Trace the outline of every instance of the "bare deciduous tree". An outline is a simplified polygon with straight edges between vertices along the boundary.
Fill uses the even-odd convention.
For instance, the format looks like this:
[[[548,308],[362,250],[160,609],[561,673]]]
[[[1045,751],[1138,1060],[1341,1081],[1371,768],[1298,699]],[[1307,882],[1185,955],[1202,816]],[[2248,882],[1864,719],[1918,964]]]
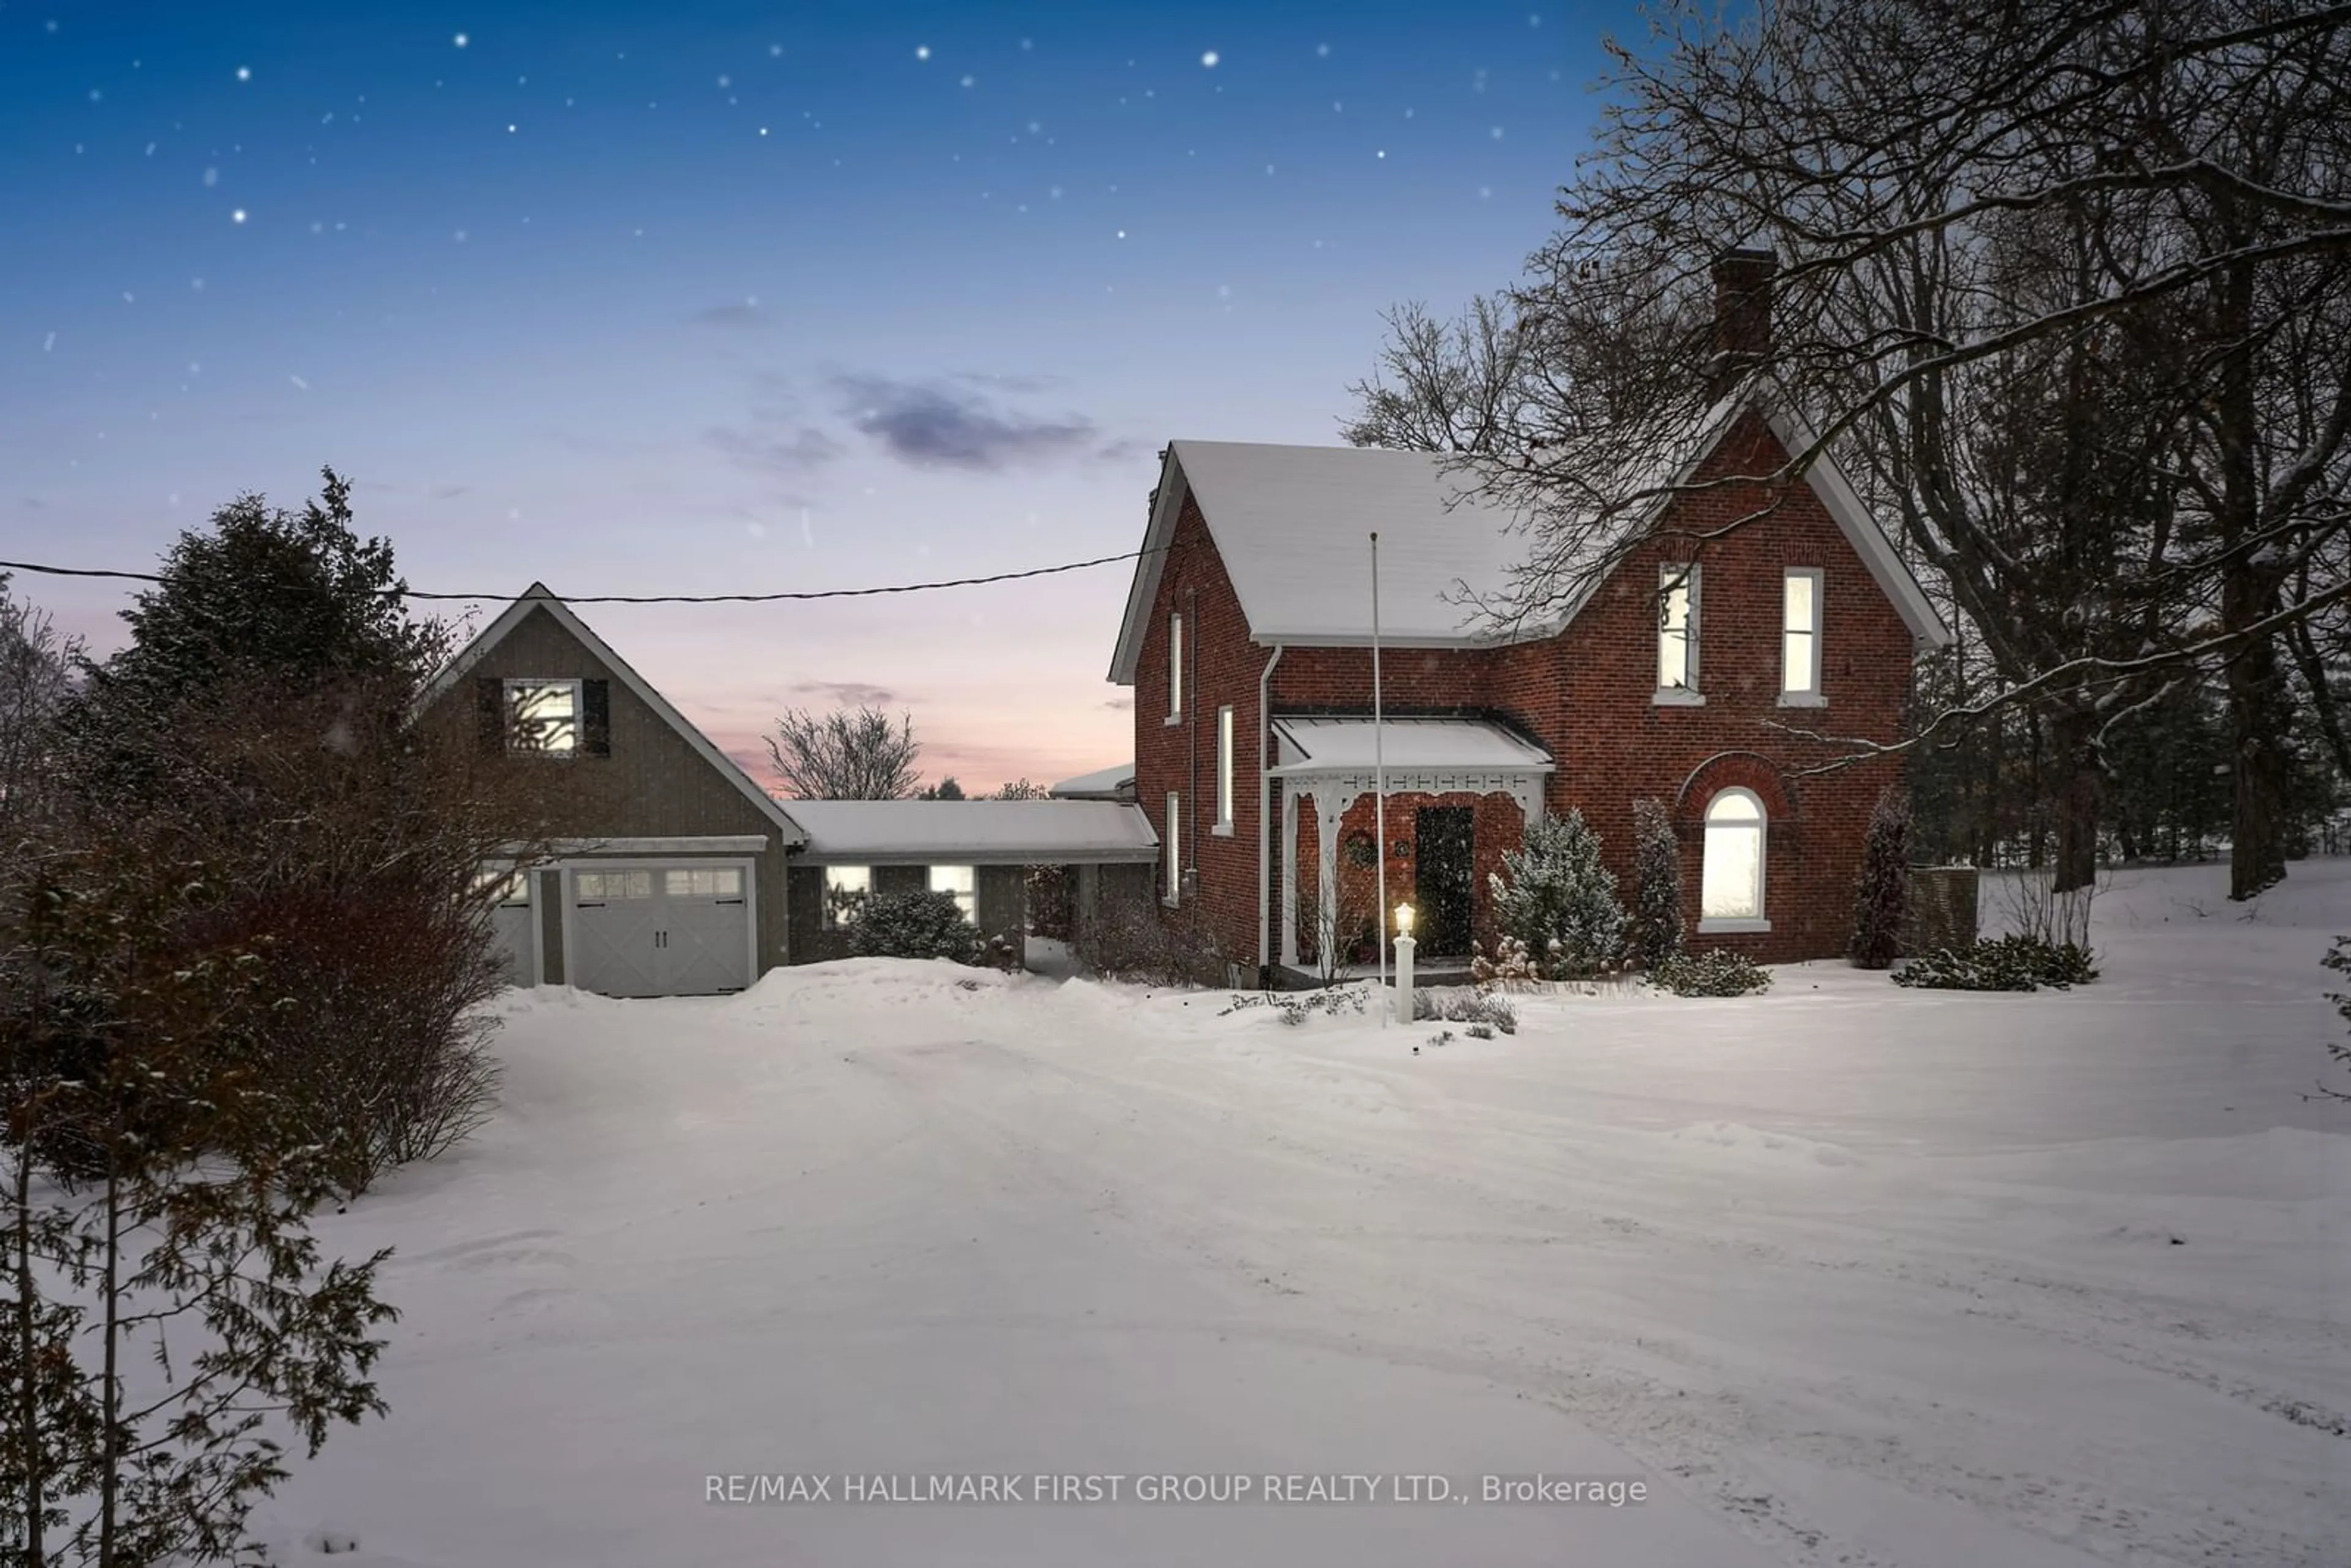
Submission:
[[[879,707],[864,705],[820,715],[807,710],[789,709],[777,720],[777,733],[766,738],[775,773],[794,798],[810,800],[898,800],[914,793],[919,747],[913,735],[910,715],[902,714],[895,723]]]
[[[1496,618],[1543,617],[1581,600],[1646,531],[1733,377],[1750,372],[1806,425],[1783,467],[1707,482],[1761,481],[1768,497],[1835,444],[1924,575],[1972,623],[1998,678],[1970,702],[1926,716],[1916,745],[2001,708],[2039,704],[2069,756],[2074,827],[2095,813],[2101,733],[2198,669],[2222,675],[2234,741],[2233,896],[2245,897],[2283,874],[2289,656],[2297,628],[2336,617],[2351,596],[2341,548],[2351,521],[2351,6],[2252,0],[2035,0],[1985,9],[1919,0],[1779,0],[1734,17],[1690,0],[1662,12],[1648,47],[1617,49],[1616,95],[1597,152],[1562,193],[1562,230],[1531,259],[1507,359],[1471,337],[1399,332],[1389,355],[1477,361],[1430,381],[1441,390],[1510,370],[1516,419],[1460,460],[1468,478],[1528,519],[1529,561]],[[1740,361],[1708,332],[1710,267],[1730,246],[1764,247],[1781,260],[1764,351]],[[2089,836],[2077,831],[2060,856],[2062,879],[2084,883]],[[1854,757],[1882,749],[1880,740],[1834,737]],[[1708,538],[1770,514],[1768,502]]]

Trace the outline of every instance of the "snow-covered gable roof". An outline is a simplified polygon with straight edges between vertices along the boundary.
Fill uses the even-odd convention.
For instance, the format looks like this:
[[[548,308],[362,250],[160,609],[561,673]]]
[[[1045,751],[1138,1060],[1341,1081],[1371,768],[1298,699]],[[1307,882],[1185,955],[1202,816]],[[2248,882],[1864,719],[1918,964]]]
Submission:
[[[807,836],[800,824],[590,628],[564,602],[536,580],[496,619],[476,634],[419,693],[414,706],[420,713],[445,695],[486,653],[499,643],[534,611],[544,611],[706,761],[757,806],[767,818],[781,829],[787,847],[802,843]]]
[[[1381,640],[1396,646],[1463,647],[1554,636],[1575,612],[1501,632],[1481,620],[1475,601],[1502,593],[1528,552],[1516,515],[1468,492],[1472,478],[1451,455],[1361,448],[1178,440],[1170,444],[1109,674],[1117,684],[1133,685],[1148,614],[1186,495],[1196,497],[1254,640],[1260,644],[1356,645],[1370,640],[1370,534],[1380,534]],[[1825,454],[1807,472],[1817,494],[1918,640],[1940,646],[1950,635],[1847,479]],[[1761,408],[1776,436],[1792,453],[1812,445],[1811,433],[1765,388],[1719,402],[1656,458],[1655,471],[1628,479],[1625,493],[1660,492],[1645,512],[1625,518],[1628,531],[1643,529],[1750,407]]]
[[[1063,800],[792,800],[789,809],[810,835],[805,851],[797,858],[806,863],[865,864],[1061,864],[1154,862],[1159,843],[1149,821],[1136,806],[1107,801]]]

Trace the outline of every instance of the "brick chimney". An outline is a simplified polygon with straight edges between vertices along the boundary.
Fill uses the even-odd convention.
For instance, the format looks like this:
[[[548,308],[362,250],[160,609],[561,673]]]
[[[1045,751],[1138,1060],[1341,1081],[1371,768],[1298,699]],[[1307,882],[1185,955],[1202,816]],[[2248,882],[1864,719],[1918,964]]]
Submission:
[[[1713,263],[1711,271],[1715,298],[1708,375],[1709,396],[1724,396],[1744,375],[1769,357],[1771,347],[1771,316],[1777,256],[1770,249],[1743,247],[1726,250]]]

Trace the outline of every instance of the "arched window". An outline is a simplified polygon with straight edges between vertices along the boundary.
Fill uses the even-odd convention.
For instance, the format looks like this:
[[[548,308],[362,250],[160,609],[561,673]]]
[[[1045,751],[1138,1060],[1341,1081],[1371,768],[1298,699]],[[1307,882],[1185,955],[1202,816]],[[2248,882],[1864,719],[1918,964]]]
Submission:
[[[1764,913],[1766,816],[1760,797],[1744,788],[1729,788],[1715,794],[1706,809],[1699,930],[1706,931],[1769,930]]]

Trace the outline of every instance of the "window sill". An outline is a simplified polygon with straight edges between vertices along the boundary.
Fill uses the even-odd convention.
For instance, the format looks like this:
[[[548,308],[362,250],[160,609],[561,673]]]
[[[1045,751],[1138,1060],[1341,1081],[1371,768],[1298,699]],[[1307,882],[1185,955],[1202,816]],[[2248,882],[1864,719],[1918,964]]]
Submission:
[[[1658,688],[1653,695],[1653,706],[1706,706],[1707,698],[1703,693],[1687,688]]]
[[[1701,918],[1697,926],[1698,934],[1704,935],[1767,934],[1772,929],[1769,919],[1717,917],[1719,918]]]
[[[1783,693],[1778,697],[1778,706],[1790,708],[1826,708],[1829,705],[1824,695],[1818,693]]]

